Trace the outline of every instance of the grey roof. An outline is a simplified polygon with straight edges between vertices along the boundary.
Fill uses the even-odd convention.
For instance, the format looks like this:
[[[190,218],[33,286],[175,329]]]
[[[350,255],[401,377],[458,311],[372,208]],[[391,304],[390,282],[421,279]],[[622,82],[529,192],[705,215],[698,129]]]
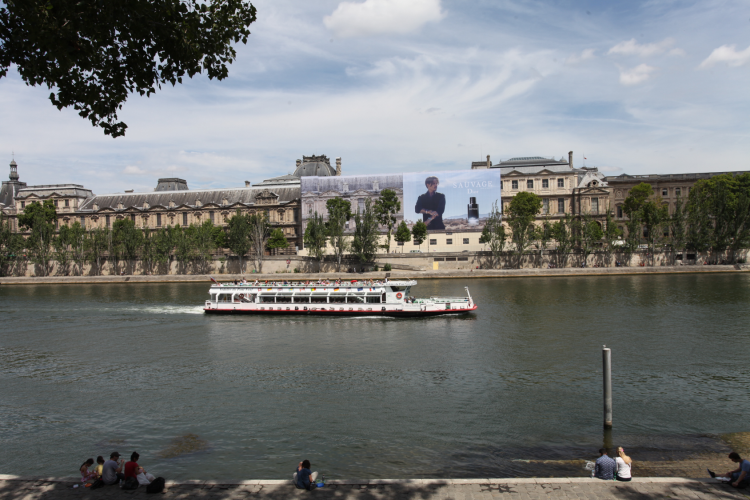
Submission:
[[[60,196],[83,198],[89,198],[95,195],[90,189],[85,189],[82,185],[74,184],[58,184],[56,185],[34,185],[25,187],[19,190],[16,197],[20,199],[27,198],[31,196],[35,196],[41,198],[48,198],[55,195]]]
[[[631,183],[635,181],[640,182],[658,182],[691,181],[696,181],[702,179],[708,179],[715,176],[725,174],[738,175],[746,173],[748,171],[734,171],[730,172],[689,173],[677,174],[661,174],[639,175],[634,175],[622,174],[618,176],[609,176],[604,179],[609,183],[619,183],[617,182]]]
[[[535,166],[542,166],[563,165],[568,166],[568,161],[564,159],[556,160],[554,158],[532,157],[516,157],[499,163],[493,166],[493,168]]]
[[[300,178],[296,176],[291,174],[281,176],[264,180],[261,182],[253,185],[253,186],[262,187],[279,186],[300,185]]]
[[[187,183],[184,179],[176,178],[160,178],[155,189],[156,192],[163,191],[176,191],[189,190]]]
[[[300,188],[296,187],[279,187],[267,188],[259,187],[199,190],[175,191],[136,193],[123,193],[99,195],[88,200],[80,207],[79,211],[94,211],[94,205],[98,205],[98,211],[107,208],[118,210],[120,203],[124,208],[120,210],[135,209],[142,210],[145,203],[151,208],[159,206],[169,208],[172,201],[175,207],[184,206],[195,208],[199,200],[201,205],[214,204],[220,206],[228,206],[236,204],[253,205],[257,197],[267,191],[278,196],[278,203],[285,204],[300,198]]]
[[[15,205],[14,201],[15,197],[20,189],[26,187],[26,183],[21,182],[7,181],[3,181],[0,190],[0,204],[1,204],[7,207],[14,207]]]
[[[505,176],[513,172],[525,175],[532,175],[546,170],[555,173],[569,173],[577,171],[570,168],[566,161],[564,164],[556,164],[533,166],[499,167],[501,171],[501,176]],[[493,166],[493,168],[498,168],[497,166]]]
[[[303,159],[301,163],[296,169],[293,175],[299,178],[309,176],[335,176],[336,171],[330,164],[330,160],[325,155],[317,156],[314,155],[309,157],[303,156]]]
[[[344,192],[344,183],[347,188],[346,192],[351,192],[359,190],[374,191],[374,182],[378,183],[378,191],[385,189],[403,189],[403,174],[379,174],[375,175],[342,176],[326,177],[302,177],[301,193],[315,192],[320,193],[329,191]]]

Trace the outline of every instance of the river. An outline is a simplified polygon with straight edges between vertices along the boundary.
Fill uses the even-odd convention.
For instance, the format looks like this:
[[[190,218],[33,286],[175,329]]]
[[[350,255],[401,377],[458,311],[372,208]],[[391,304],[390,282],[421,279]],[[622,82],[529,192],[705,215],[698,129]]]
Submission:
[[[748,347],[750,343],[750,275],[732,274],[454,280],[425,280],[412,290],[415,296],[462,294],[468,285],[480,308],[475,314],[424,319],[210,316],[201,313],[209,283],[0,286],[0,474],[75,475],[81,461],[117,450],[126,458],[136,449],[148,471],[172,479],[287,478],[300,460],[307,458],[329,478],[510,477],[555,473],[554,466],[535,466],[529,459],[560,460],[591,458],[602,444],[601,345],[613,348],[614,444],[626,446],[633,457],[678,457],[717,446],[707,435],[750,430]]]

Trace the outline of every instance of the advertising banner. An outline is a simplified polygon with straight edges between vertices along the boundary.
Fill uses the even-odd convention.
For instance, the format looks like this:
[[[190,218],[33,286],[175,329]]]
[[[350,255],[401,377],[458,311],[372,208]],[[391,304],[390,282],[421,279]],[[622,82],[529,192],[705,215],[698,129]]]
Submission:
[[[403,174],[403,208],[404,218],[410,227],[419,220],[423,221],[429,230],[443,230],[452,231],[481,230],[490,214],[493,204],[497,202],[498,210],[501,210],[501,185],[499,169],[481,170],[441,171]]]

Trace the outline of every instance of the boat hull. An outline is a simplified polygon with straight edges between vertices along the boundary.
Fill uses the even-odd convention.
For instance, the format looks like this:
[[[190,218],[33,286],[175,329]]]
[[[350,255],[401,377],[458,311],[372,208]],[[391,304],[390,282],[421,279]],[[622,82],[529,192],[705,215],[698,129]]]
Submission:
[[[349,310],[319,309],[314,310],[270,309],[261,310],[253,308],[204,308],[205,314],[245,314],[268,315],[308,315],[338,317],[367,317],[378,316],[404,318],[409,317],[429,317],[450,314],[467,314],[477,309],[476,303],[471,306],[463,308],[415,310],[401,309],[403,310],[373,310],[369,311]]]

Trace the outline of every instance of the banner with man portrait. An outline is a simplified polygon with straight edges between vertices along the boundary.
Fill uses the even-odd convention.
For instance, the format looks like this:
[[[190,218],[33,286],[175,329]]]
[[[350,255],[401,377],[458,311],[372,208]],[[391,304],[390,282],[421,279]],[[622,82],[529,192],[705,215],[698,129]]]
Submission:
[[[482,230],[495,202],[501,208],[501,182],[499,168],[486,170],[471,170],[407,173],[403,174],[403,208],[404,218],[410,228],[420,219],[427,225],[428,231],[453,231]]]

